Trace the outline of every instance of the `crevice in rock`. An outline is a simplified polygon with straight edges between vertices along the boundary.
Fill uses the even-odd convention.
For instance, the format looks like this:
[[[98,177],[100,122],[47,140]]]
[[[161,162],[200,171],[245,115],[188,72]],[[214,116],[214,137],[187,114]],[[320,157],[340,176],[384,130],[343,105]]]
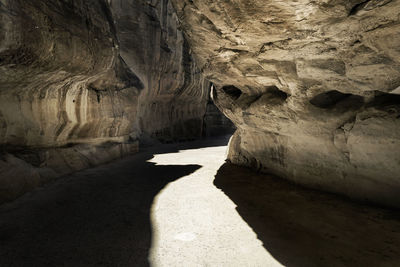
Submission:
[[[372,107],[379,110],[388,112],[390,114],[400,114],[400,95],[396,94],[386,93],[379,91],[375,91],[375,98],[370,102],[366,105],[367,108]],[[397,117],[400,118],[400,115]]]
[[[105,91],[103,90],[101,90],[90,85],[87,88],[87,89],[95,92],[97,97],[97,102],[100,103],[101,101],[101,91]]]
[[[266,93],[270,95],[272,97],[276,99],[278,99],[282,100],[282,102],[286,101],[287,97],[288,99],[288,94],[286,92],[282,91],[277,87],[276,86],[272,86],[267,88],[267,92]]]
[[[236,87],[232,85],[228,85],[223,87],[222,90],[233,99],[235,100],[239,98],[242,94],[242,91]]]
[[[353,6],[349,13],[349,16],[355,15],[367,5],[371,0],[368,0],[364,1]]]
[[[353,46],[361,44],[361,42],[359,39],[356,40],[350,45]]]
[[[346,109],[355,109],[359,108],[363,105],[364,101],[363,97],[351,94],[347,94],[334,90],[326,92],[317,95],[313,97],[310,101],[310,103],[314,106],[319,108],[326,109],[332,108],[336,106],[340,103],[340,107]]]

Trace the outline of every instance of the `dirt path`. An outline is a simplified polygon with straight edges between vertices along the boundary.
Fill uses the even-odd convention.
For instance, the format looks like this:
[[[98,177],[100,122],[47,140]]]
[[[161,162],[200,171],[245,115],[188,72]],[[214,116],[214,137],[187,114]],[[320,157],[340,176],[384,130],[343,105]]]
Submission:
[[[258,175],[246,169],[224,164],[226,145],[226,140],[214,140],[173,145],[165,145],[98,167],[73,174],[24,196],[16,201],[0,206],[0,266],[72,266],[221,266],[400,266],[400,221],[397,212],[372,208],[344,201],[334,196],[303,189],[267,175]]]

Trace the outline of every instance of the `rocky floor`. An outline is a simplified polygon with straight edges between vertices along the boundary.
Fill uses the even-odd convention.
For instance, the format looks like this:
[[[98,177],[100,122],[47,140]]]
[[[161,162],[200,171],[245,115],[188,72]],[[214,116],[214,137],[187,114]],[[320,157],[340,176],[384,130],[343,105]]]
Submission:
[[[304,189],[267,175],[260,175],[247,169],[224,163],[227,139],[159,146],[108,164],[73,174],[32,192],[13,202],[0,206],[0,266],[177,266],[379,266],[400,266],[400,212],[371,207],[349,202],[336,196]]]

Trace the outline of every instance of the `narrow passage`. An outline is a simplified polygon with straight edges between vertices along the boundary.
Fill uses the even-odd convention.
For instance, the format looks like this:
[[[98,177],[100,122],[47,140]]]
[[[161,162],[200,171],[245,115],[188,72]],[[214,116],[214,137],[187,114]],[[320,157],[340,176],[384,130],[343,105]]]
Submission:
[[[32,192],[11,203],[0,206],[0,266],[185,266],[355,266],[396,266],[400,258],[400,223],[396,212],[355,204],[331,195],[301,188],[279,179],[225,163],[227,138],[187,143],[166,145],[146,149],[138,154],[101,166],[73,174]]]

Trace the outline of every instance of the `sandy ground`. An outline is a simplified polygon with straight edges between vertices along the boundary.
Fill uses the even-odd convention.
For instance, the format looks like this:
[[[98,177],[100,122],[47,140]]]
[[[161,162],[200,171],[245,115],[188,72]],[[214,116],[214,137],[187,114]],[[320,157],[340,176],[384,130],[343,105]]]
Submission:
[[[211,140],[149,148],[138,154],[101,166],[73,174],[28,194],[13,202],[0,206],[0,266],[151,266],[324,266],[400,266],[400,215],[398,211],[375,208],[350,202],[337,196],[304,189],[268,175],[261,175],[246,169],[225,163],[226,139]]]

